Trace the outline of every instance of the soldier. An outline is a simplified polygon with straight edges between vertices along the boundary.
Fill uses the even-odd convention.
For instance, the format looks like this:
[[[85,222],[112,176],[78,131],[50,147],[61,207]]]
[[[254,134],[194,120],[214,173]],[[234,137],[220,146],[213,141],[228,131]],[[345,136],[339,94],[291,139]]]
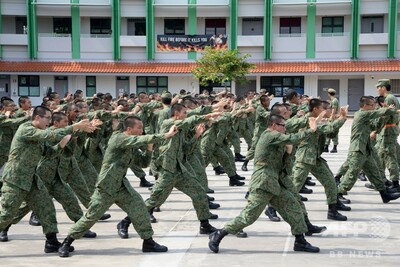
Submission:
[[[390,178],[393,184],[391,188],[395,188],[400,192],[399,181],[399,171],[398,160],[397,156],[399,147],[397,140],[399,133],[399,118],[398,114],[394,114],[387,117],[386,121],[381,133],[382,137],[378,150],[379,159],[381,157],[384,166],[389,170]],[[376,85],[377,91],[379,95],[384,97],[384,102],[387,106],[394,105],[395,109],[399,109],[400,107],[399,101],[397,99],[391,92],[391,87],[390,80],[386,79],[383,79],[378,81]]]
[[[297,199],[291,192],[281,185],[281,179],[288,176],[283,175],[284,169],[284,162],[283,157],[286,149],[291,149],[287,145],[308,138],[310,134],[316,131],[316,123],[314,118],[310,118],[310,129],[294,134],[289,135],[285,134],[285,122],[284,118],[278,115],[272,115],[268,121],[267,130],[262,133],[256,148],[254,160],[255,167],[250,184],[250,192],[247,205],[241,212],[239,216],[228,222],[222,229],[218,230],[210,235],[209,247],[213,252],[218,253],[219,249],[219,245],[223,237],[229,233],[234,235],[245,227],[250,225],[256,221],[268,203],[272,204],[289,224],[291,227],[292,234],[296,236],[294,247],[294,251],[319,252],[319,248],[311,245],[305,240],[304,235],[308,230],[303,213]]]
[[[335,89],[331,88],[329,88],[327,92],[328,92],[329,97],[330,107],[332,110],[331,120],[333,120],[335,118],[339,111],[339,102],[337,98],[335,97],[336,91]],[[332,137],[330,138],[326,138],[326,144],[325,142],[324,152],[329,152],[329,146],[332,139],[332,141],[334,146],[330,152],[331,153],[337,153],[338,137],[339,132],[338,131],[330,135]]]
[[[73,225],[59,250],[59,257],[68,257],[71,245],[74,240],[82,237],[87,230],[91,228],[111,205],[115,203],[128,214],[135,228],[143,241],[142,252],[167,252],[167,247],[158,244],[152,239],[153,231],[149,219],[146,207],[139,193],[134,190],[125,176],[133,155],[138,156],[148,161],[154,146],[148,145],[146,151],[142,155],[137,149],[145,144],[149,144],[170,138],[176,134],[177,130],[175,126],[171,127],[168,132],[164,134],[140,136],[143,132],[143,124],[139,118],[130,116],[124,120],[123,127],[123,132],[117,132],[113,134],[108,145],[97,184],[89,207],[85,215],[77,222]]]
[[[338,186],[338,192],[342,195],[350,191],[357,180],[360,170],[363,169],[370,181],[380,193],[383,202],[387,203],[400,197],[400,193],[389,193],[385,186],[384,179],[382,179],[378,170],[378,166],[371,153],[372,150],[370,138],[371,128],[371,124],[373,120],[382,116],[393,115],[397,112],[394,105],[388,107],[375,110],[375,102],[373,97],[363,96],[360,100],[360,110],[355,113],[351,129],[350,146],[347,159],[349,166],[346,174],[342,177]]]
[[[95,129],[88,120],[84,120],[71,126],[61,129],[54,130],[46,129],[50,123],[51,113],[49,109],[39,106],[34,109],[32,116],[32,122],[26,122],[19,127],[13,139],[8,160],[5,167],[3,175],[3,183],[1,203],[2,208],[0,212],[0,230],[3,231],[12,221],[16,215],[23,201],[36,213],[41,220],[44,234],[46,235],[45,252],[47,253],[56,252],[61,244],[57,240],[56,233],[58,232],[54,205],[51,198],[44,187],[42,182],[35,173],[36,168],[41,156],[46,155],[50,156],[59,153],[60,149],[64,147],[71,137],[70,134],[79,129],[84,131],[91,132]],[[53,141],[60,140],[63,135],[67,135],[54,147],[47,146],[45,141]]]

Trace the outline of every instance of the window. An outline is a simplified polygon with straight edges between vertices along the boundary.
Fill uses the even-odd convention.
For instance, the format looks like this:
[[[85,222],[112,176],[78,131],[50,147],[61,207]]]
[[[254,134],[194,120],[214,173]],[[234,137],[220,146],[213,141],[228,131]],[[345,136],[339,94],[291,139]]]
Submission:
[[[322,31],[321,29],[322,34],[335,35],[343,35],[344,29],[344,17],[323,17],[322,20]]]
[[[274,76],[270,77],[264,76],[265,77],[261,77],[261,88],[265,88],[269,94],[274,94],[274,96],[278,97],[282,97],[287,94],[288,90],[294,90],[300,94],[304,94],[304,77],[302,76]]]
[[[165,19],[164,22],[164,34],[167,35],[184,35],[185,33],[185,19]]]
[[[146,34],[146,22],[145,18],[137,18],[135,19],[128,19],[128,32],[127,34],[131,36],[145,36]]]
[[[26,96],[39,97],[40,95],[40,91],[39,76],[35,75],[19,75],[18,78],[18,96]]]
[[[111,34],[111,18],[91,18],[90,20],[91,34]]]
[[[25,17],[16,17],[15,20],[15,26],[16,34],[27,34],[27,18]]]
[[[384,20],[383,16],[363,16],[361,19],[361,33],[383,33]]]
[[[225,35],[226,33],[226,19],[206,19],[205,22],[205,34],[208,35],[218,35],[222,34]]]
[[[92,97],[95,93],[96,95],[96,76],[86,76],[86,96]]]
[[[392,93],[397,95],[400,94],[400,79],[391,79],[391,89]],[[397,97],[399,97],[398,95]]]
[[[137,91],[138,93],[142,92],[151,93],[160,93],[168,90],[168,77],[163,76],[159,77],[154,77],[138,76],[136,80],[137,86]]]
[[[71,18],[53,18],[53,32],[56,34],[71,34],[72,30]]]
[[[289,18],[280,18],[280,34],[283,35],[298,35],[298,37],[301,33],[301,18],[297,17],[291,17]]]
[[[243,18],[242,29],[242,35],[263,35],[263,18]]]

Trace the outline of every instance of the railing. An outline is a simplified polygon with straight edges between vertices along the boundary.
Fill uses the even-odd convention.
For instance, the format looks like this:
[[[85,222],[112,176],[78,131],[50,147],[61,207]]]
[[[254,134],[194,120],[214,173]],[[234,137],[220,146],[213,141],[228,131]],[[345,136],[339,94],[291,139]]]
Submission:
[[[53,33],[39,33],[38,36],[41,37],[71,37],[71,34],[67,34]]]
[[[81,37],[84,38],[100,38],[98,39],[103,38],[110,38],[113,36],[110,34],[81,34]]]

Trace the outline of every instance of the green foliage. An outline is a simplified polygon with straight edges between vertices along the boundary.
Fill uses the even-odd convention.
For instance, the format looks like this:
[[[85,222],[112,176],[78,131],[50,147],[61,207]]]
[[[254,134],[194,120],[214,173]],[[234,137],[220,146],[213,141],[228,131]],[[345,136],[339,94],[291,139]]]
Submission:
[[[196,67],[192,71],[195,78],[199,80],[200,84],[206,86],[209,82],[218,83],[223,83],[229,81],[234,81],[241,84],[245,83],[247,81],[245,77],[250,71],[256,67],[255,64],[247,62],[246,59],[250,57],[250,54],[240,55],[239,54],[238,50],[223,50],[213,49],[210,47],[206,47],[202,57],[196,60]]]

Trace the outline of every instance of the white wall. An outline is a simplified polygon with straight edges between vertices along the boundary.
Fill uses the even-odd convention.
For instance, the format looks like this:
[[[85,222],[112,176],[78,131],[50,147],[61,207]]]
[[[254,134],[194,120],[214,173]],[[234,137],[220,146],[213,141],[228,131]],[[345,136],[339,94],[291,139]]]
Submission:
[[[0,2],[2,15],[17,15],[22,16],[26,15],[26,0],[3,0],[1,1]]]

